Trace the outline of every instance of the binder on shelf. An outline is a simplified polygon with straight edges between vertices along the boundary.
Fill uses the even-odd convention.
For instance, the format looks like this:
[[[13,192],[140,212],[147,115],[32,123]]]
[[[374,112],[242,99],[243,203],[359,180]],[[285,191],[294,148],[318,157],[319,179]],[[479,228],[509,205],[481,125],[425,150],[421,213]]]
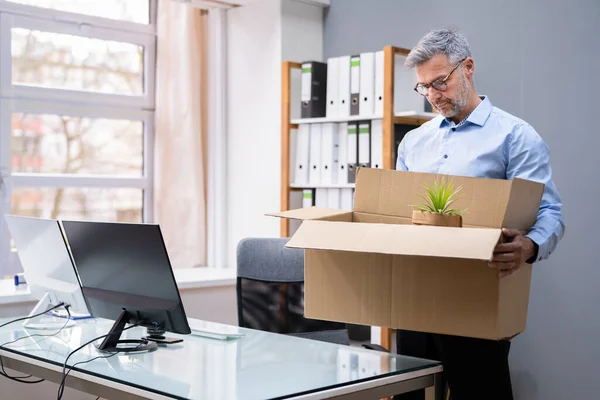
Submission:
[[[360,98],[359,115],[371,117],[374,113],[375,80],[375,53],[371,52],[366,53],[361,53],[360,58]]]
[[[350,211],[354,210],[353,209],[353,201],[354,189],[350,188],[343,188],[340,192],[340,209]]]
[[[416,82],[416,77],[414,71],[404,67],[405,55],[395,55],[394,82],[394,112],[403,112],[408,111],[425,112],[425,104],[428,101],[424,97],[415,92],[414,89]]]
[[[383,122],[381,119],[371,120],[371,167],[383,169]]]
[[[339,78],[338,91],[339,89],[338,97],[339,99],[337,116],[341,118],[350,117],[350,107],[351,103],[350,92],[351,66],[351,56],[341,56],[338,61],[339,67]]]
[[[301,118],[311,118],[326,117],[327,65],[328,64],[315,61],[302,63],[301,88],[301,99],[302,105],[301,114]]]
[[[340,109],[339,102],[339,93],[340,95],[339,86],[340,82],[339,75],[340,70],[339,65],[340,57],[333,57],[327,59],[327,90],[326,97],[327,101],[326,110],[326,117],[337,117]]]
[[[360,76],[361,64],[360,55],[350,57],[350,102],[351,100],[350,109],[350,115],[359,115],[360,107]]]
[[[308,184],[309,180],[309,173],[310,167],[309,163],[310,141],[310,125],[306,124],[300,124],[297,131],[295,143],[296,143],[295,150],[295,160],[294,183],[297,184]]]
[[[338,209],[340,209],[341,201],[341,189],[337,188],[328,188],[327,191],[327,208]]]
[[[322,138],[322,124],[317,123],[313,124],[309,124],[310,130],[310,143],[309,160],[310,164],[309,179],[309,185],[317,185],[321,183],[321,173],[322,169],[321,164]]]
[[[296,160],[298,153],[298,129],[291,128],[289,132],[289,163],[288,167],[289,175],[289,180],[290,184],[296,183],[296,177],[295,177],[297,161]]]
[[[358,162],[358,124],[355,122],[349,122],[347,125],[347,144],[346,142],[347,150],[347,183],[355,183],[356,175],[356,169]]]
[[[371,165],[371,137],[370,120],[365,122],[360,122],[358,125],[358,166],[365,168],[369,168]]]
[[[309,208],[313,206],[314,206],[314,190],[312,189],[304,189],[303,191],[302,206],[304,208]]]
[[[341,195],[341,189],[335,188],[328,188],[327,191],[327,208],[332,208],[338,210],[340,209],[340,205],[341,203],[340,199]]]
[[[348,122],[337,124],[338,148],[338,166],[337,164],[338,172],[336,175],[336,180],[337,184],[348,184],[348,135]]]
[[[321,176],[320,183],[326,185],[330,185],[337,182],[338,162],[338,154],[339,150],[338,143],[338,139],[337,124],[333,123],[324,123],[322,127],[321,156]]]
[[[374,115],[381,117],[383,114],[384,109],[383,105],[384,89],[384,76],[385,66],[384,51],[379,51],[375,53],[375,77],[374,100]]]
[[[314,191],[316,192],[315,196],[315,200],[314,202],[317,208],[318,207],[323,208],[327,208],[328,202],[328,189],[326,188],[318,188]]]

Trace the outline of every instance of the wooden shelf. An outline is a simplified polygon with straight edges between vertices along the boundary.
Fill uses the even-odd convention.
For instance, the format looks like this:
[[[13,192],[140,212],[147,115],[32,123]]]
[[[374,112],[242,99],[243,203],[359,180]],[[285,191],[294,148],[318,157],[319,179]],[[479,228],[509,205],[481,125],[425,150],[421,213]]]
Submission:
[[[302,189],[333,188],[338,188],[342,189],[349,188],[355,188],[355,184],[351,183],[349,184],[320,184],[316,185],[304,184],[290,184],[290,188],[295,189]]]
[[[381,115],[377,116],[376,115],[368,116],[358,116],[354,116],[342,117],[327,117],[315,118],[295,119],[290,122],[293,124],[301,124],[324,123],[339,123],[357,121],[364,121],[369,120],[380,119],[384,118]]]
[[[406,112],[400,112],[394,113],[393,120],[395,124],[399,124],[420,125],[436,117],[438,114],[430,112],[424,112],[408,111]]]
[[[371,116],[360,116],[338,117],[326,117],[316,118],[294,119],[289,122],[294,125],[321,123],[339,123],[356,121],[375,120],[384,118],[380,115],[373,115]],[[419,125],[436,117],[439,114],[429,112],[405,111],[403,112],[395,112],[393,120],[395,124],[404,124]]]

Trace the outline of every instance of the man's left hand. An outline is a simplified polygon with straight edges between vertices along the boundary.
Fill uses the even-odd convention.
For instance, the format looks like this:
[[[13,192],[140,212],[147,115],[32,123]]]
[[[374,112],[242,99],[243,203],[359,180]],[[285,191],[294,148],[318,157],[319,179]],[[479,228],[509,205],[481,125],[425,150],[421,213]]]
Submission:
[[[519,230],[503,228],[503,235],[507,242],[496,245],[492,259],[489,263],[489,268],[495,268],[499,270],[499,278],[510,275],[520,268],[522,263],[530,258],[534,255],[534,244],[532,240],[524,236]]]

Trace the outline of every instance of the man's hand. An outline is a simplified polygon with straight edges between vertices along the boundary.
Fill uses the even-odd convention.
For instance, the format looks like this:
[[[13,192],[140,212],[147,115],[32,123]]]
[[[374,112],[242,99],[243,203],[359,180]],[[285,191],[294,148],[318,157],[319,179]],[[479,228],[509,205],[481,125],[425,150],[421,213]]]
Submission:
[[[495,247],[493,258],[489,263],[489,268],[495,268],[499,270],[499,277],[503,277],[512,274],[520,267],[521,263],[531,258],[534,254],[534,244],[532,240],[523,236],[519,230],[513,229],[507,229],[503,228],[503,232],[506,242],[499,244]]]

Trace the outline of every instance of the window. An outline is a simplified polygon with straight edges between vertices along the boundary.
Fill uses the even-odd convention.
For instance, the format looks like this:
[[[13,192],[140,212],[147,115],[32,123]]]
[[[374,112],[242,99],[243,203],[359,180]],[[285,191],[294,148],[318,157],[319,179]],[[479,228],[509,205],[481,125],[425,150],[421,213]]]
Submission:
[[[44,218],[81,219],[127,222],[152,222],[155,49],[156,45],[155,0],[106,0],[100,1],[66,0],[0,0],[0,212]],[[21,268],[6,225],[2,220],[0,231],[0,278],[18,272]]]

